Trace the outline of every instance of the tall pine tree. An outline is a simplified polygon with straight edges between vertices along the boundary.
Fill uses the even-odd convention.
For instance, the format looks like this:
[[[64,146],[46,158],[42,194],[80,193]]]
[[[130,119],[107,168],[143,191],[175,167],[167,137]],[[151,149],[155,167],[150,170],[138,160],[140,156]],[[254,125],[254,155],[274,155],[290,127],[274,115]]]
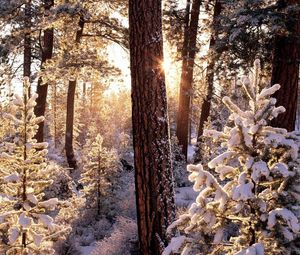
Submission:
[[[162,243],[166,243],[166,227],[172,220],[174,216],[174,208],[172,168],[170,154],[170,145],[166,95],[165,78],[161,65],[163,61],[163,49],[162,18],[161,1],[151,0],[139,0],[141,1],[129,0],[130,54],[131,73],[132,89],[132,112],[134,159],[136,191],[137,211],[139,238],[139,253],[145,255],[156,255],[161,253],[162,247]]]

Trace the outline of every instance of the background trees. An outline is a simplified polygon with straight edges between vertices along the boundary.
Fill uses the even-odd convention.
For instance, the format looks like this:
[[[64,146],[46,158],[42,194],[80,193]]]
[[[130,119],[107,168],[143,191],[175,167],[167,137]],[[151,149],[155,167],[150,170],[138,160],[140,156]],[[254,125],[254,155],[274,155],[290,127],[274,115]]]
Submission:
[[[21,116],[16,106],[12,105],[14,93],[23,93],[23,76],[28,76],[31,82],[30,93],[38,92],[37,104],[33,111],[38,116],[46,115],[46,121],[38,123],[39,127],[32,142],[48,142],[47,164],[53,171],[53,183],[44,189],[47,198],[52,195],[71,200],[73,214],[62,209],[55,219],[56,223],[72,226],[73,230],[68,234],[61,235],[53,247],[57,253],[79,253],[82,246],[98,243],[95,252],[105,248],[104,254],[117,253],[128,246],[128,253],[138,251],[135,222],[139,224],[140,250],[142,254],[159,254],[167,243],[166,228],[173,216],[174,200],[172,182],[172,171],[175,177],[175,199],[179,213],[193,198],[195,193],[190,190],[185,167],[186,162],[202,163],[204,167],[216,156],[230,149],[232,144],[231,140],[226,143],[202,136],[205,128],[232,133],[240,126],[221,101],[224,95],[232,98],[233,108],[245,109],[248,105],[248,98],[243,92],[242,76],[250,71],[254,59],[260,58],[263,68],[258,78],[260,84],[281,83],[281,88],[274,95],[287,109],[286,114],[272,120],[271,125],[294,130],[299,70],[298,66],[299,2],[294,0],[279,1],[247,0],[210,1],[206,0],[165,0],[162,7],[159,1],[131,1],[129,7],[127,1],[89,0],[22,0],[8,1],[0,0],[0,151],[5,151],[11,155],[15,153],[11,148],[7,149],[4,144],[13,144],[20,133],[12,128],[10,119],[5,118],[7,112],[17,118]],[[99,177],[95,166],[97,150],[92,145],[99,133],[103,139],[97,146],[107,150],[101,161],[105,165],[113,158],[117,159],[114,165],[120,166],[118,174],[113,176],[100,167],[105,177]],[[101,196],[101,204],[108,205],[96,215],[86,203],[97,202],[104,191],[110,190],[110,195]],[[10,161],[0,160],[0,172],[13,165]],[[0,209],[3,201],[5,182],[0,188]],[[135,204],[134,172],[136,177],[137,199]],[[279,153],[273,145],[274,157],[288,147],[281,148]],[[8,244],[5,233],[0,236],[0,240]],[[261,160],[272,166],[272,162],[264,156]],[[282,162],[288,165],[294,160],[283,158]],[[280,129],[272,129],[278,138]],[[272,176],[275,180],[282,181],[281,176]],[[93,187],[100,188],[101,192],[93,192]],[[245,162],[234,162],[244,168]],[[211,242],[212,235],[204,235]],[[236,176],[232,176],[232,181],[237,181]],[[44,148],[36,148],[37,153]]]

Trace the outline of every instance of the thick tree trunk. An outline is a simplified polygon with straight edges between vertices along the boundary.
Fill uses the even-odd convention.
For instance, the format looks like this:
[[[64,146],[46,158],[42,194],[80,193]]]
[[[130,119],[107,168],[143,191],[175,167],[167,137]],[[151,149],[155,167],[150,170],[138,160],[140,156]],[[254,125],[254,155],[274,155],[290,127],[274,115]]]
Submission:
[[[145,255],[157,255],[161,254],[163,247],[160,246],[166,243],[166,228],[171,223],[174,218],[174,197],[172,169],[170,158],[170,148],[166,93],[164,72],[161,67],[161,63],[163,59],[163,43],[161,9],[161,1],[153,0],[129,0],[129,9],[130,47],[131,76],[132,86],[132,110],[133,132],[135,174],[136,196],[139,239],[139,253]]]
[[[74,152],[73,143],[73,133],[74,119],[75,97],[75,93],[77,81],[75,80],[69,82],[67,100],[67,111],[66,122],[65,143],[65,148],[67,160],[70,168],[75,169],[77,168],[77,164]],[[80,29],[77,31],[75,40],[76,44],[79,44],[83,33],[84,23],[83,17],[80,17],[79,23],[78,25]]]
[[[45,114],[46,103],[48,87],[48,84],[42,84],[42,78],[39,78],[37,86],[37,91],[38,97],[36,101],[37,104],[34,110],[36,116],[44,116]],[[41,67],[42,69],[44,64],[47,60],[52,58],[53,48],[54,33],[53,29],[46,29],[44,32],[42,51]],[[43,142],[44,138],[44,122],[40,122],[42,123],[39,123],[39,127],[35,137],[36,138],[38,142]],[[50,8],[54,5],[54,1],[52,0],[45,0],[44,2],[44,6],[45,10],[50,10]]]
[[[189,123],[190,101],[190,95],[192,92],[193,72],[194,62],[196,50],[197,32],[199,17],[200,6],[202,1],[200,0],[193,0],[190,21],[188,21],[188,15],[185,19],[186,24],[184,36],[184,44],[182,54],[183,61],[182,64],[182,69],[180,87],[179,99],[179,103],[177,117],[177,129],[176,133],[179,143],[182,147],[183,153],[187,159],[188,139]],[[190,1],[188,1],[186,10],[188,13]]]
[[[199,143],[203,134],[204,126],[204,124],[208,119],[210,112],[212,95],[213,93],[214,71],[215,65],[215,54],[214,49],[216,41],[216,36],[215,31],[212,31],[212,34],[210,39],[209,52],[209,60],[207,70],[206,78],[207,90],[207,94],[203,101],[202,107],[201,109],[199,125],[198,130],[197,140]],[[213,25],[216,24],[218,18],[221,13],[222,8],[221,4],[219,0],[216,0],[215,2],[213,18]]]
[[[270,123],[271,125],[277,127],[285,128],[289,131],[293,131],[295,128],[297,105],[297,96],[299,77],[300,37],[300,12],[298,12],[287,25],[290,35],[288,36],[276,36],[275,41],[273,56],[271,84],[280,84],[281,88],[273,95],[277,100],[277,106],[283,105],[286,109],[286,112],[280,115]],[[284,4],[289,5],[298,3],[298,0],[287,0]]]
[[[31,31],[30,33],[31,27],[31,1],[28,1],[25,5],[25,17],[24,26],[25,30],[24,37],[24,46],[23,65],[23,76],[26,77],[31,77],[31,59],[32,55],[31,48]],[[31,94],[31,90],[29,87],[29,95],[28,95],[30,98]]]

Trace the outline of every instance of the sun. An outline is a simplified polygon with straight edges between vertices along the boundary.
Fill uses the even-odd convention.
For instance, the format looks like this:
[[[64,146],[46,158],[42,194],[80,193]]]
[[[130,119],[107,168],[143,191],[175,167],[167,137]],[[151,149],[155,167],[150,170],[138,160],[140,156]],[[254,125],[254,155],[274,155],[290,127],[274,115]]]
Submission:
[[[162,67],[164,71],[164,72],[168,72],[170,69],[172,65],[171,60],[169,57],[165,57],[162,63]]]

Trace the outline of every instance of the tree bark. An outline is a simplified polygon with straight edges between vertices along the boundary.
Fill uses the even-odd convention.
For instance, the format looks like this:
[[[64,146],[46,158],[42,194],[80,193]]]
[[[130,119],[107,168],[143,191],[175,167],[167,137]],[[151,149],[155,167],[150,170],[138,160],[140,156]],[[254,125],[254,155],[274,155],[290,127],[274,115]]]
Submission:
[[[24,46],[23,65],[23,75],[24,77],[28,77],[30,80],[31,74],[31,59],[32,55],[31,50],[31,31],[30,33],[31,27],[31,1],[28,1],[25,5],[25,17],[24,26],[25,30],[24,37]],[[31,88],[29,88],[28,91],[29,93],[28,95],[30,98],[31,94]]]
[[[184,35],[184,44],[182,52],[182,56],[183,60],[182,65],[181,80],[180,84],[179,103],[177,117],[177,127],[176,134],[178,139],[179,145],[181,145],[184,156],[187,158],[188,142],[189,118],[190,106],[190,95],[192,92],[193,72],[194,62],[196,50],[197,32],[199,17],[200,6],[202,1],[200,0],[194,0],[192,4],[191,14],[190,21],[188,19],[189,12],[189,7],[190,1],[188,0],[186,10],[187,11],[185,20],[186,24]]]
[[[53,137],[54,135],[54,148],[57,149],[57,143],[58,145],[57,140],[58,140],[57,137],[57,86],[55,83],[53,86],[53,118],[54,132]]]
[[[132,95],[132,111],[133,133],[136,197],[139,240],[139,254],[148,255],[156,255],[161,254],[163,248],[162,246],[167,243],[166,232],[167,226],[171,223],[174,218],[174,194],[172,168],[170,158],[170,147],[165,80],[165,76],[161,66],[163,59],[163,42],[161,8],[161,1],[153,0],[129,0],[130,57],[131,71]]]
[[[215,65],[215,55],[214,48],[216,41],[216,32],[213,30],[211,35],[209,47],[209,57],[207,71],[206,78],[207,90],[207,94],[203,101],[201,111],[199,125],[198,130],[197,141],[200,142],[204,129],[204,124],[208,119],[210,112],[212,95],[213,93],[214,71]],[[218,18],[221,13],[222,9],[221,3],[220,0],[216,0],[215,3],[214,8],[213,21],[213,25],[216,24]]]
[[[287,37],[282,35],[276,36],[275,41],[273,54],[272,71],[271,84],[280,84],[281,88],[273,95],[277,100],[277,105],[285,106],[286,112],[281,114],[275,119],[271,123],[272,126],[288,129],[287,130],[292,132],[295,128],[297,105],[297,96],[299,77],[299,62],[300,42],[299,44],[300,36],[300,12],[298,11],[287,23],[287,27],[290,33]],[[283,1],[286,6],[299,3],[299,0],[286,0],[288,1]]]
[[[68,91],[67,98],[67,111],[66,122],[65,143],[65,147],[66,155],[69,166],[72,170],[77,168],[77,164],[74,152],[73,143],[73,133],[74,119],[75,97],[75,93],[77,81],[76,80],[69,81]],[[75,42],[77,46],[80,42],[83,32],[84,24],[84,20],[82,16],[81,16],[79,20],[79,29],[76,33],[76,37]]]
[[[37,105],[34,109],[35,114],[37,117],[45,115],[46,103],[48,88],[48,84],[42,84],[42,78],[39,78],[37,86],[37,91],[38,97],[36,101]],[[53,28],[49,29],[46,29],[44,32],[42,52],[41,64],[41,68],[42,70],[43,66],[47,60],[52,58],[53,48],[54,32]],[[39,123],[39,127],[37,132],[35,136],[38,142],[43,142],[44,138],[44,122],[40,122],[42,123]],[[44,3],[44,8],[46,11],[51,9],[50,8],[54,5],[54,0],[45,0]]]

